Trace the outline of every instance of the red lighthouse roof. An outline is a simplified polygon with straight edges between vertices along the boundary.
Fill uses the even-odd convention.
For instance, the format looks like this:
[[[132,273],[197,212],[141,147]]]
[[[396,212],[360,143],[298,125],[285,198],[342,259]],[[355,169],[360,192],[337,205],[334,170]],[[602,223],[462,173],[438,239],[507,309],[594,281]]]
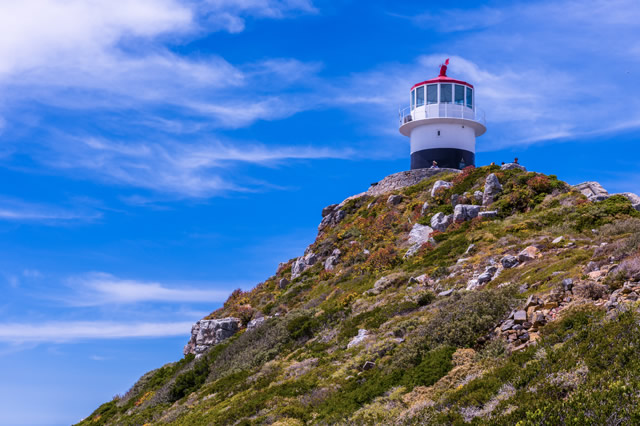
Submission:
[[[440,69],[440,73],[438,77],[418,83],[411,87],[412,91],[415,87],[427,84],[440,83],[454,83],[464,85],[472,88],[474,86],[464,81],[454,79],[447,77],[446,73],[449,62],[449,59],[447,59],[444,64],[441,65]]]

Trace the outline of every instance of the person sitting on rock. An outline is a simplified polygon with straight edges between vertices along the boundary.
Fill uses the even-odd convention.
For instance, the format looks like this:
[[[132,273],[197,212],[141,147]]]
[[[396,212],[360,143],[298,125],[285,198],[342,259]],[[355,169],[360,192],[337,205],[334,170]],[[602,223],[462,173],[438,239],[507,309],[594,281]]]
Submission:
[[[429,168],[434,169],[440,168],[438,166],[438,164],[435,160],[433,161],[432,162],[432,166]]]
[[[515,157],[514,162],[514,164],[518,164],[518,157]]]

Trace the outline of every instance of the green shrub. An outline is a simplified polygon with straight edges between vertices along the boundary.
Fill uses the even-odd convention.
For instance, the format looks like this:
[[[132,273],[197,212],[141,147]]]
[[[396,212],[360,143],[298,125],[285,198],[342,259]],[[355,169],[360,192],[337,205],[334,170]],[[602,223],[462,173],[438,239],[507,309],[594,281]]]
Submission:
[[[433,302],[436,298],[436,294],[431,291],[427,290],[420,293],[417,298],[417,302],[418,306],[424,306],[428,305]]]

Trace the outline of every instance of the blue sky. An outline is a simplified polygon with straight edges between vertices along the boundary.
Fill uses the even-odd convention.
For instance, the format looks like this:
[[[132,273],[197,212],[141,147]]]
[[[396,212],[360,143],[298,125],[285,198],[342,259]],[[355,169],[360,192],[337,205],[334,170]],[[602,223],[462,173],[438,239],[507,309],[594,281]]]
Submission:
[[[108,0],[26,0],[0,3],[0,288],[0,424],[66,424],[77,421],[117,393],[124,393],[142,373],[180,357],[192,323],[219,306],[234,288],[248,289],[273,274],[279,262],[298,256],[314,238],[322,207],[362,191],[386,175],[409,168],[408,140],[397,132],[397,110],[407,102],[410,86],[438,74],[438,64],[450,57],[449,75],[476,85],[478,106],[485,110],[488,132],[478,140],[478,165],[518,158],[531,170],[554,174],[571,183],[598,179],[610,192],[639,191],[640,84],[640,3],[632,0],[507,2],[419,2],[274,0],[132,0],[116,4]]]

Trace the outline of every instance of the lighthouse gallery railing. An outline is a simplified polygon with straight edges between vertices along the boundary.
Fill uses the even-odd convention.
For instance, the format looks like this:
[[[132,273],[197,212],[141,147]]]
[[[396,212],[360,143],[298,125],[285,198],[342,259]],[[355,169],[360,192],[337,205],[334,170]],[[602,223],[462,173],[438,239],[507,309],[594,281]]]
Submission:
[[[485,115],[483,111],[477,108],[475,110],[460,104],[446,103],[436,103],[417,107],[412,110],[408,107],[399,110],[399,126],[412,121],[434,118],[457,118],[471,120],[486,125]]]

